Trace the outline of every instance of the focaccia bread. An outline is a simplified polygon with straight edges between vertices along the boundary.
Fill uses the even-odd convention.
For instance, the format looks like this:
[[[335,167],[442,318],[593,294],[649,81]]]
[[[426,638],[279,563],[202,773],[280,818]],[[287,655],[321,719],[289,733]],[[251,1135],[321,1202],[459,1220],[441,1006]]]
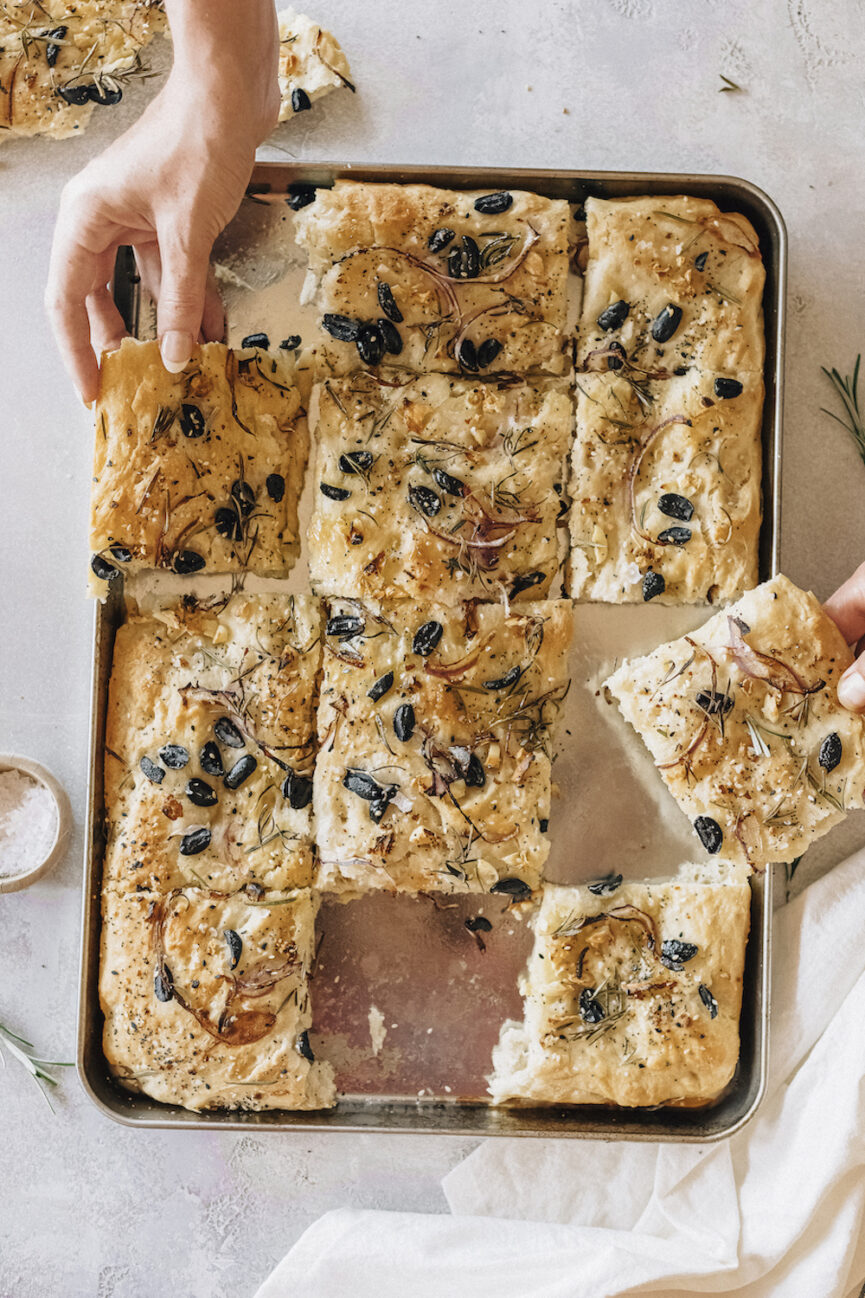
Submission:
[[[111,1072],[125,1089],[190,1109],[313,1109],[331,1106],[335,1100],[331,1066],[314,1062],[307,1034],[311,1024],[308,982],[314,951],[315,902],[310,892],[254,894],[248,890],[228,894],[186,887],[163,895],[144,893],[104,894],[99,997],[105,1018],[103,1047]]]
[[[94,476],[91,497],[91,593],[103,593],[118,573],[163,568],[179,574],[251,572],[269,576],[287,576],[299,551],[297,508],[308,452],[308,436],[292,362],[286,352],[271,353],[254,347],[234,351],[214,342],[202,345],[181,375],[168,374],[161,362],[158,343],[125,339],[119,349],[103,356],[95,420]]]
[[[760,373],[742,374],[741,391],[731,398],[718,398],[712,373],[693,370],[682,376],[639,384],[621,372],[581,374],[577,379],[577,416],[569,482],[571,547],[567,586],[573,599],[613,602],[721,603],[733,600],[757,584],[761,512],[761,416],[763,384]]]
[[[310,108],[313,101],[342,86],[354,91],[348,60],[335,38],[307,16],[289,8],[278,12],[279,32],[279,63],[278,74],[281,99],[279,122],[287,120],[296,113]]]
[[[642,659],[627,661],[605,682],[624,715],[645,742],[664,781],[693,825],[708,852],[758,868],[775,861],[790,862],[854,808],[862,807],[865,794],[865,719],[840,707],[836,692],[838,680],[853,658],[841,634],[811,593],[801,591],[782,575],[753,590],[690,635],[660,647]]]
[[[141,69],[140,52],[166,25],[161,0],[7,0],[0,11],[0,137],[42,134],[63,139],[86,127],[95,106],[110,107],[121,101],[124,80]]]
[[[359,373],[349,378],[331,380],[315,388],[310,405],[310,424],[316,445],[315,506],[309,535],[311,582],[318,593],[365,598],[412,598],[454,603],[470,597],[514,600],[544,598],[560,565],[557,520],[563,509],[563,480],[572,419],[569,395],[550,385],[472,383],[437,374],[406,382],[404,374],[383,384],[375,374]]]
[[[312,864],[311,827],[314,748],[314,701],[321,661],[319,606],[308,596],[247,596],[241,592],[209,609],[178,607],[128,621],[117,631],[109,690],[104,768],[108,840],[104,870],[105,883],[125,891],[137,887],[164,892],[188,884],[231,892],[246,884],[282,889],[310,884]]]
[[[448,191],[424,185],[377,184],[338,180],[331,189],[320,188],[295,217],[296,240],[309,253],[310,271],[302,300],[316,299],[323,313],[323,335],[316,359],[325,369],[338,374],[395,360],[414,370],[488,375],[501,370],[523,374],[536,369],[559,374],[565,369],[566,283],[574,229],[569,204],[525,192]]]
[[[571,633],[571,606],[566,600],[524,605],[508,614],[502,605],[473,603],[452,609],[412,600],[380,606],[336,599],[329,606],[319,718],[319,744],[314,793],[319,889],[351,895],[372,889],[407,892],[496,892],[520,901],[538,886],[549,845],[545,837],[551,794],[551,728],[567,689],[567,654]]]
[[[735,1074],[739,1052],[739,1025],[745,952],[750,920],[750,893],[746,869],[687,865],[673,881],[623,884],[620,875],[583,888],[546,885],[535,925],[536,940],[522,989],[525,999],[525,1022],[506,1022],[494,1053],[490,1090],[496,1102],[511,1100],[537,1104],[614,1104],[628,1106],[710,1102],[722,1092]]]

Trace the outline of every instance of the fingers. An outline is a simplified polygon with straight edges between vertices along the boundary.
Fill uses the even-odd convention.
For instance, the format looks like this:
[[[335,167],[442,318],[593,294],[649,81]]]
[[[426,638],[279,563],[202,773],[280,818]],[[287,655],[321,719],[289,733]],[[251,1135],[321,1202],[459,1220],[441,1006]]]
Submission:
[[[202,333],[205,341],[212,341],[219,342],[224,341],[226,332],[226,320],[224,308],[213,269],[209,267],[206,287],[204,313],[202,324]]]
[[[90,319],[87,308],[87,298],[99,285],[105,255],[92,253],[73,238],[68,237],[59,224],[52,251],[45,297],[45,305],[63,361],[83,400],[89,402],[96,398],[98,386],[98,363],[91,344]],[[103,286],[107,281],[106,274],[102,279]]]
[[[192,232],[182,233],[175,229],[160,229],[158,233],[162,270],[157,310],[157,327],[163,363],[170,373],[180,373],[190,359],[203,322],[210,246]]]
[[[115,350],[121,343],[127,331],[122,317],[115,304],[107,286],[98,289],[87,297],[86,306],[89,318],[91,343],[96,355],[100,356],[103,351]]]
[[[825,611],[838,626],[847,643],[859,645],[865,635],[865,564],[862,564],[853,574],[826,602]],[[853,711],[865,711],[865,657],[860,657],[845,671],[838,684],[838,698],[842,705]]]

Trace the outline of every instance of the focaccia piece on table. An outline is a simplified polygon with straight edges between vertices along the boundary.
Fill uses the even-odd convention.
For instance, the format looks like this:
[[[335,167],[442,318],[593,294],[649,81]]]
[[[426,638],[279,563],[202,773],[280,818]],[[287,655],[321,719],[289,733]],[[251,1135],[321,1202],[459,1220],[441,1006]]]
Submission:
[[[566,285],[574,226],[569,204],[525,192],[451,191],[418,184],[382,184],[337,180],[331,189],[317,189],[315,199],[295,215],[296,240],[309,253],[310,273],[303,300],[315,298],[323,314],[323,334],[316,358],[327,371],[343,374],[367,365],[396,362],[415,370],[487,375],[500,371],[522,374],[537,370],[560,374],[565,369]]]
[[[383,385],[374,374],[360,373],[317,386],[310,404],[310,426],[316,444],[315,505],[310,531],[310,569],[313,588],[322,594],[391,599],[405,597],[452,603],[468,598],[538,599],[547,595],[560,563],[556,521],[563,508],[563,485],[573,412],[567,393],[550,385],[475,383],[434,374],[407,381],[404,373]]]
[[[452,608],[414,601],[377,605],[334,599],[329,606],[319,718],[319,746],[314,793],[319,888],[351,896],[374,888],[398,892],[496,892],[520,901],[538,886],[549,847],[545,834],[551,795],[551,729],[567,689],[567,658],[573,616],[568,600],[522,605],[508,613],[502,605],[468,603]]]
[[[121,100],[124,80],[140,69],[140,50],[167,25],[160,0],[36,0],[7,0],[0,12],[0,141],[6,136],[46,135],[63,139],[86,127],[95,106],[110,107]]]
[[[685,375],[638,385],[622,372],[581,374],[577,379],[577,415],[569,484],[571,548],[568,576],[568,591],[574,599],[611,602],[728,603],[757,584],[761,514],[761,413],[764,384],[759,373],[742,374],[741,391],[732,398],[718,398],[711,373],[691,370]]]
[[[285,352],[272,353],[255,348],[233,350],[215,342],[202,345],[181,375],[168,374],[161,362],[158,343],[125,339],[119,349],[103,356],[95,419],[94,473],[91,495],[91,592],[100,594],[119,573],[161,568],[180,574],[249,572],[269,576],[287,576],[299,552],[297,508],[308,452],[308,436],[292,362]]]
[[[745,953],[750,921],[750,892],[746,868],[686,865],[672,881],[622,883],[621,876],[586,887],[545,886],[535,925],[536,940],[522,988],[525,999],[525,1022],[506,1022],[494,1053],[490,1090],[497,1102],[573,1104],[610,1103],[627,1107],[713,1101],[733,1079],[739,1055],[739,1022]]]
[[[331,1106],[336,1098],[330,1065],[314,1061],[307,1034],[311,1024],[308,980],[314,953],[314,923],[316,904],[311,892],[223,893],[186,887],[165,894],[108,892],[104,895],[99,997],[104,1015],[104,1053],[112,1073],[127,1090],[190,1109],[313,1109]]]
[[[812,594],[803,592],[781,575],[753,590],[690,635],[664,645],[643,658],[627,661],[605,682],[624,715],[645,742],[664,781],[691,822],[708,852],[758,868],[775,861],[790,862],[843,818],[845,811],[863,806],[865,791],[865,719],[842,708],[837,699],[837,682],[853,658],[841,634]]]
[[[137,887],[165,892],[188,883],[229,892],[244,886],[286,889],[310,884],[312,864],[311,804],[315,729],[314,702],[321,662],[319,604],[309,596],[248,596],[241,592],[211,608],[171,608],[149,617],[133,616],[117,631],[109,690],[104,763],[108,842],[104,872],[105,883],[124,891]]]
[[[613,351],[615,359],[625,358],[624,373],[670,375],[691,367],[710,373],[727,384],[762,370],[765,352],[762,301],[765,273],[757,235],[745,216],[723,212],[710,200],[684,196],[654,196],[611,200],[588,198],[585,203],[589,256],[585,274],[578,354],[579,368],[601,363]]]
[[[297,112],[310,108],[313,101],[342,86],[354,91],[349,63],[341,47],[332,34],[322,28],[306,15],[290,8],[279,11],[279,65],[278,74],[281,99],[279,122],[287,120]]]

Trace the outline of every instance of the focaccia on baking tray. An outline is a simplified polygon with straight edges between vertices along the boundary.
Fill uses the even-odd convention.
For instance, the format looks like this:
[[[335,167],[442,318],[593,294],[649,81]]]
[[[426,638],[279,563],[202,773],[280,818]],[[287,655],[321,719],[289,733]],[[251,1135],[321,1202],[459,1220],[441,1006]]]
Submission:
[[[310,404],[310,425],[316,445],[315,507],[309,535],[311,582],[318,593],[366,598],[416,598],[451,603],[471,597],[514,600],[544,598],[560,565],[557,520],[563,509],[563,480],[572,420],[571,403],[566,392],[549,384],[469,382],[439,374],[417,378],[360,373],[318,385]]]
[[[315,818],[319,860],[317,887],[350,895],[373,889],[414,892],[497,892],[520,901],[538,886],[549,847],[545,835],[551,795],[550,731],[567,689],[567,654],[571,633],[571,606],[566,600],[518,606],[508,614],[502,605],[469,603],[453,609],[413,600],[377,606],[336,599],[329,604],[319,719],[319,745],[315,784]]]
[[[171,608],[153,617],[131,617],[117,632],[109,691],[104,768],[108,840],[104,872],[105,885],[123,890],[141,887],[163,891],[190,884],[231,892],[245,884],[281,889],[309,885],[312,865],[311,829],[315,691],[321,662],[319,605],[309,596],[247,596],[241,592],[211,608]]]
[[[331,189],[318,188],[314,200],[295,215],[295,238],[309,255],[310,275],[303,299],[315,298],[323,313],[323,335],[317,358],[326,371],[345,373],[362,366],[394,361],[415,370],[487,375],[497,371],[562,373],[566,363],[566,286],[574,222],[568,203],[521,191],[495,192],[446,190],[418,184],[382,184],[337,180]]]
[[[181,375],[168,374],[161,362],[158,343],[125,339],[119,349],[103,356],[95,420],[94,476],[91,497],[91,591],[100,594],[119,573],[162,568],[179,574],[251,572],[268,576],[287,576],[299,552],[297,508],[308,451],[308,436],[291,360],[286,352],[273,353],[253,347],[238,351],[213,342],[202,345]]]
[[[545,886],[535,926],[536,940],[524,983],[525,1019],[505,1024],[494,1054],[490,1089],[496,1102],[575,1104],[611,1103],[626,1106],[711,1102],[733,1078],[739,1056],[739,1025],[745,952],[750,920],[750,893],[746,869],[688,865],[671,882],[623,883],[621,875],[584,887]]]
[[[279,122],[288,120],[296,113],[309,109],[314,101],[342,86],[354,90],[348,61],[341,47],[332,34],[322,28],[307,16],[289,8],[278,12],[279,32],[279,62],[278,75],[281,99]]]
[[[782,575],[746,594],[736,605],[713,616],[700,630],[624,664],[605,682],[625,717],[645,742],[664,781],[688,817],[707,851],[758,868],[775,861],[790,862],[844,817],[845,811],[863,806],[865,794],[865,719],[839,706],[836,692],[838,680],[853,658],[841,634],[813,596],[798,589]]]
[[[190,1109],[314,1109],[331,1106],[335,1099],[331,1066],[314,1061],[308,1038],[310,1025],[309,976],[314,953],[315,902],[310,891],[257,893],[249,889],[228,893],[186,887],[166,894],[105,892],[103,899],[100,980],[100,999],[105,1020],[102,1044],[111,1072],[125,1089]]]

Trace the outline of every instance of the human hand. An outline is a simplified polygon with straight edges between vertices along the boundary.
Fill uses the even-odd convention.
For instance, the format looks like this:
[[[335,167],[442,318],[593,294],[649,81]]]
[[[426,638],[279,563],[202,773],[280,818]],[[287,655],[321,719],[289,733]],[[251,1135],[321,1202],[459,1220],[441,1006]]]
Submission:
[[[826,602],[824,606],[827,613],[838,626],[848,644],[854,645],[857,656],[856,660],[843,674],[838,684],[838,698],[842,705],[856,712],[865,711],[865,562],[852,575]]]

